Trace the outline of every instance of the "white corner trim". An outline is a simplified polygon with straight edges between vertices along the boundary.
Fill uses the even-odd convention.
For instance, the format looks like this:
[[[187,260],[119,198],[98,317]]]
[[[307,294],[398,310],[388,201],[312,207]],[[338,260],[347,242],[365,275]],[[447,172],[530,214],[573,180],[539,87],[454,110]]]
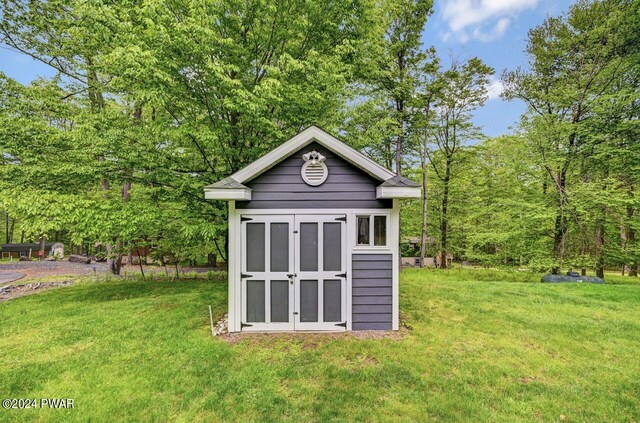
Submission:
[[[227,253],[228,289],[228,332],[236,332],[240,330],[240,309],[237,304],[237,299],[240,295],[238,280],[239,273],[236,269],[236,264],[239,257],[236,250],[240,243],[239,236],[238,225],[236,219],[235,201],[229,201],[228,205],[228,249]]]
[[[390,225],[391,231],[389,241],[392,246],[392,330],[399,330],[399,284],[400,260],[400,248],[399,244],[400,236],[400,215],[399,200],[394,198],[393,203],[393,208],[391,214]]]
[[[342,157],[344,159],[365,171],[371,175],[383,181],[395,176],[395,174],[380,165],[368,157],[337,139],[326,132],[314,126],[309,127],[281,145],[232,175],[230,176],[239,183],[243,183],[262,173],[275,165],[287,157],[294,152],[315,141]]]
[[[376,195],[377,199],[407,198],[421,198],[421,187],[390,187],[378,186],[376,189]]]
[[[208,188],[204,190],[205,199],[212,200],[228,200],[247,201],[251,201],[251,196],[252,190],[248,188]]]

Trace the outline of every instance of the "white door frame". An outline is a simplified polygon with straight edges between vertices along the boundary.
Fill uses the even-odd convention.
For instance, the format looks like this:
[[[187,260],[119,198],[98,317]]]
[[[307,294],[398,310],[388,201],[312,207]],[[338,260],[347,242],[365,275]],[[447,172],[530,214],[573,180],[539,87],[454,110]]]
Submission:
[[[294,235],[293,230],[294,220],[293,215],[250,215],[247,220],[241,222],[241,238],[242,242],[241,255],[241,327],[242,331],[294,331],[293,313],[294,309],[294,288],[292,276],[294,272]],[[248,270],[245,244],[246,240],[246,228],[248,223],[265,223],[265,242],[264,272],[259,272]],[[270,223],[289,223],[288,241],[289,239],[288,270],[275,272],[271,271],[271,234]],[[289,298],[288,302],[289,308],[289,322],[271,322],[271,280],[289,280]],[[265,322],[248,322],[246,309],[247,301],[247,281],[258,280],[264,281],[265,291]]]
[[[302,215],[295,215],[295,247],[294,251],[295,257],[294,261],[295,269],[295,310],[294,314],[295,330],[320,331],[345,331],[347,319],[347,298],[346,263],[347,259],[346,248],[346,214],[324,214]],[[317,223],[318,231],[318,262],[316,271],[302,271],[300,267],[301,262],[300,258],[301,250],[300,240],[301,236],[301,223]],[[341,270],[324,271],[324,223],[340,223],[341,231]],[[324,280],[340,280],[341,286],[341,322],[324,322],[323,310],[324,300],[323,296]],[[300,297],[302,280],[316,280],[318,288],[318,322],[301,322],[301,316]]]

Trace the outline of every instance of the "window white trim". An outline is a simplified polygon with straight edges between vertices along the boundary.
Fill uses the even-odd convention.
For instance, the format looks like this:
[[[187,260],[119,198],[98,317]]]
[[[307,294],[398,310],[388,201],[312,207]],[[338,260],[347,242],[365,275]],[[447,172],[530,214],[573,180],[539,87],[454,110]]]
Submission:
[[[355,214],[355,245],[352,247],[360,251],[361,250],[370,250],[378,252],[386,250],[389,250],[390,240],[389,234],[390,232],[390,214],[382,212],[376,212],[372,213],[359,213]],[[369,244],[358,244],[358,234],[357,219],[360,217],[369,217]],[[380,217],[385,217],[385,245],[375,245],[375,216]]]

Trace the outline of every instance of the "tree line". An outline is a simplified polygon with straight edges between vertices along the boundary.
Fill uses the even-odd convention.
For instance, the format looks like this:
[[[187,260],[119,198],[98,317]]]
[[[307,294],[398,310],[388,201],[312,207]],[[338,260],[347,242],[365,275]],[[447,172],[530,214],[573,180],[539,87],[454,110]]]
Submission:
[[[569,267],[597,270],[626,265],[631,273],[638,271],[638,186],[640,159],[638,148],[638,1],[579,1],[563,16],[548,19],[530,31],[526,48],[529,65],[503,73],[504,98],[527,103],[527,110],[513,134],[487,140],[472,122],[473,112],[486,102],[489,79],[495,71],[477,58],[445,61],[421,40],[434,6],[430,0],[281,1],[226,1],[22,2],[0,0],[0,36],[3,44],[55,69],[57,75],[24,85],[0,74],[0,208],[26,240],[56,236],[72,243],[106,250],[113,273],[119,273],[120,257],[135,248],[152,245],[159,262],[189,260],[213,253],[226,260],[226,203],[203,200],[202,187],[235,172],[310,124],[322,126],[398,173],[423,184],[423,199],[406,202],[402,216],[402,238],[418,237],[420,248],[405,254],[438,255],[445,266],[447,256],[488,265],[513,265],[557,271]]]

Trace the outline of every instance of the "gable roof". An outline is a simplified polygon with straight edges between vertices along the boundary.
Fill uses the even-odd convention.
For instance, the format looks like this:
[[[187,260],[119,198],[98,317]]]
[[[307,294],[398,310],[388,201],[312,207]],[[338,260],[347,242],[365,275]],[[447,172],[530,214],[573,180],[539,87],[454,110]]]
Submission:
[[[377,179],[383,181],[395,176],[395,174],[377,163],[360,152],[349,146],[328,133],[315,126],[310,126],[292,138],[247,166],[229,177],[240,183],[250,180],[272,167],[293,153],[314,141],[329,149],[357,167],[361,169]]]
[[[396,176],[393,172],[380,165],[373,160],[316,126],[310,126],[284,143],[228,177],[204,188],[206,199],[235,200],[251,200],[251,189],[242,184],[256,177],[288,157],[297,151],[314,142],[318,143],[384,184],[380,186],[385,188],[384,198],[395,198],[394,189],[399,188],[404,188],[402,195],[396,198],[412,198],[419,197],[420,193],[419,185],[405,178]],[[419,191],[415,194],[416,187]],[[387,182],[391,185],[383,185]]]

